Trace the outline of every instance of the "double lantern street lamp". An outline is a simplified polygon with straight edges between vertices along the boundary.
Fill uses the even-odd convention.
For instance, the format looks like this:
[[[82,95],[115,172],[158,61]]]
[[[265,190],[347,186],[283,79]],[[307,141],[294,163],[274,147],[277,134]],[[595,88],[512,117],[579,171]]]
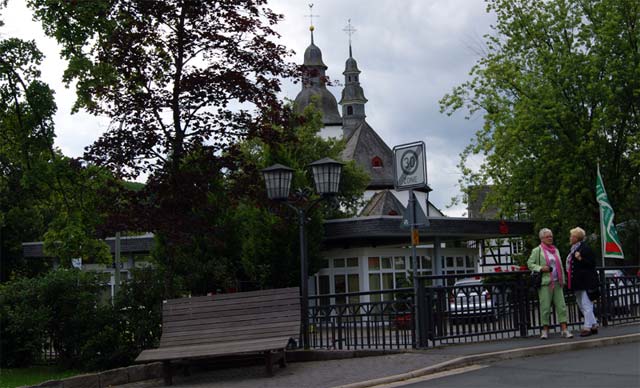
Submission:
[[[294,205],[288,201],[294,169],[278,164],[273,165],[260,171],[264,178],[269,199],[281,201],[295,211],[298,217],[300,245],[301,289],[301,314],[302,326],[301,347],[309,348],[308,311],[308,274],[305,226],[307,213],[321,200],[334,195],[338,193],[341,173],[343,164],[330,158],[324,158],[310,164],[316,190],[320,197],[300,207]],[[303,191],[297,194],[305,199],[309,198]]]

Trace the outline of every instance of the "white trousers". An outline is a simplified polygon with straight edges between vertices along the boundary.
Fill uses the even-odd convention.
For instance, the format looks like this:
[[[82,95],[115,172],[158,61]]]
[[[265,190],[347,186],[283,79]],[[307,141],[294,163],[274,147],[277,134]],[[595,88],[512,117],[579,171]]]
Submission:
[[[586,290],[575,290],[574,292],[578,306],[583,315],[584,319],[584,323],[583,327],[586,329],[589,329],[597,325],[597,321],[594,315],[593,310],[593,304],[589,298],[587,294]]]

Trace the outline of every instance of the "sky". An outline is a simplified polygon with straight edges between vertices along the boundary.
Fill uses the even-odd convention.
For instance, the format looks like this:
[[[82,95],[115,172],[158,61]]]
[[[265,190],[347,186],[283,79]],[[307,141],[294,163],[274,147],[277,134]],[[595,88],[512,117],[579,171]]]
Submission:
[[[314,42],[322,51],[324,63],[328,66],[327,75],[333,80],[344,81],[342,73],[348,54],[349,37],[344,30],[349,19],[356,30],[352,37],[353,54],[361,71],[360,82],[368,102],[365,107],[368,122],[390,147],[416,141],[425,141],[427,153],[428,182],[432,189],[430,200],[448,216],[462,216],[466,214],[465,204],[448,207],[452,197],[459,195],[458,180],[461,175],[458,167],[459,155],[483,123],[481,113],[466,119],[466,112],[458,112],[450,116],[440,113],[439,99],[469,78],[468,73],[483,51],[483,36],[490,32],[496,16],[486,13],[485,0],[269,0],[270,7],[286,17],[275,29],[281,34],[280,43],[295,51],[292,61],[302,64],[303,52],[310,43],[309,24],[309,4],[313,3]],[[56,144],[66,156],[77,157],[108,128],[109,120],[82,112],[70,114],[75,97],[73,86],[67,89],[60,79],[67,63],[59,58],[60,48],[54,40],[45,36],[39,23],[34,21],[23,0],[9,0],[8,7],[1,13],[5,26],[0,28],[0,38],[14,37],[34,39],[46,57],[42,69],[42,79],[55,90],[58,112],[54,118],[56,126]],[[282,97],[294,99],[302,86],[285,81]],[[337,85],[328,87],[339,101],[341,87]]]

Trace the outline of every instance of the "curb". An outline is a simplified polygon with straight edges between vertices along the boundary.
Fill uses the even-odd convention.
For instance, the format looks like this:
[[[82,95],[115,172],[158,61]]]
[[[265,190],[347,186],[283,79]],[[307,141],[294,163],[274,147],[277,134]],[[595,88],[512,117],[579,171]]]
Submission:
[[[621,344],[625,343],[640,342],[640,333],[611,337],[607,337],[576,342],[565,342],[557,344],[553,344],[529,347],[486,353],[481,353],[457,358],[427,367],[404,373],[375,379],[337,386],[333,388],[364,388],[397,382],[471,365],[478,362],[484,363],[519,358],[549,354],[566,351],[587,349],[595,347]]]

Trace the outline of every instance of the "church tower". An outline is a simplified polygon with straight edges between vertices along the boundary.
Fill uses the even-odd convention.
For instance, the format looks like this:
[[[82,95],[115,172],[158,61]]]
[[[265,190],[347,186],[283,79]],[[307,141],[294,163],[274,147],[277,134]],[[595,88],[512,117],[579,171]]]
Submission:
[[[327,68],[322,59],[322,52],[314,43],[314,37],[313,35],[314,27],[311,23],[310,29],[311,35],[311,43],[306,49],[304,55],[303,70],[302,89],[296,97],[294,103],[295,108],[297,113],[302,113],[305,107],[311,104],[315,104],[322,114],[322,120],[324,127],[321,131],[320,135],[325,138],[331,137],[340,138],[342,135],[342,119],[339,114],[337,101],[333,94],[326,87],[326,72]],[[314,102],[315,98],[319,99]]]
[[[346,60],[344,73],[345,79],[345,85],[342,91],[342,96],[339,103],[342,107],[342,111],[344,138],[349,138],[354,131],[366,118],[365,111],[365,104],[367,100],[364,95],[364,93],[359,81],[359,75],[361,72],[358,68],[357,63],[352,54],[351,35],[355,30],[351,25],[350,19],[345,31],[349,34],[349,58]]]

